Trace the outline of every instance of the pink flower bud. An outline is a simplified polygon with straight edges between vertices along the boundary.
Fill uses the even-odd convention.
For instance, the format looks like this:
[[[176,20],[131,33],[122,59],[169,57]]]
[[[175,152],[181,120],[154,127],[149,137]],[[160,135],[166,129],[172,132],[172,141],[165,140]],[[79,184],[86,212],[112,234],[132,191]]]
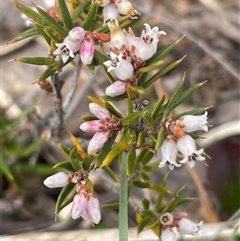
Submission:
[[[80,129],[85,132],[93,132],[93,133],[97,132],[102,131],[103,127],[103,125],[101,121],[97,120],[91,120],[93,121],[88,121],[83,123],[80,125]]]
[[[83,28],[79,27],[76,27],[74,28],[70,31],[69,32],[68,37],[70,41],[75,42],[82,42],[85,36],[85,30]]]
[[[93,58],[94,54],[94,40],[90,37],[88,37],[84,39],[81,45],[80,52],[80,56],[83,63],[87,65],[92,63]]]
[[[89,108],[92,114],[99,118],[101,120],[106,120],[110,118],[111,118],[111,113],[106,109],[95,103],[90,103],[89,106]]]
[[[110,137],[110,133],[108,132],[96,132],[90,141],[88,146],[87,151],[90,154],[94,154],[98,152],[104,145],[109,138]]]
[[[64,172],[59,172],[55,174],[51,176],[50,176],[43,181],[44,185],[50,188],[64,187],[64,186],[68,184],[68,174]]]
[[[85,208],[88,217],[91,221],[92,222],[96,224],[98,224],[99,223],[101,219],[101,215],[99,201],[96,197],[92,197],[92,199],[91,197],[87,204],[86,209]]]
[[[115,82],[111,84],[111,85],[107,87],[105,91],[106,95],[110,96],[111,97],[119,96],[120,95],[126,92],[126,82],[122,81],[115,81]]]
[[[88,199],[81,193],[79,193],[75,195],[73,200],[72,205],[71,215],[73,219],[76,219],[82,216],[82,214],[85,209],[87,205]]]

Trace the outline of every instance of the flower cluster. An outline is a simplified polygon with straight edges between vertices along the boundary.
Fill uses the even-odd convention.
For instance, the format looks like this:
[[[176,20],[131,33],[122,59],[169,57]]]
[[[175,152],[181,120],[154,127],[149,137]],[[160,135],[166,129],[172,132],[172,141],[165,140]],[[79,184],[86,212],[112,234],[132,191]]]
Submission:
[[[162,160],[159,166],[160,168],[166,165],[172,170],[176,167],[180,167],[184,163],[188,162],[189,166],[192,167],[194,166],[196,161],[202,161],[206,159],[203,155],[202,157],[203,149],[197,150],[196,144],[194,140],[191,136],[185,133],[193,132],[199,130],[203,130],[206,132],[208,131],[207,120],[207,110],[204,114],[199,116],[189,115],[182,116],[179,120],[176,121],[170,120],[165,124],[166,130],[168,134],[166,138],[161,147]],[[180,161],[177,161],[178,151],[184,156]]]
[[[137,16],[141,14],[135,9],[133,7],[130,1],[126,0],[95,0],[91,1],[94,3],[94,2],[98,3],[99,6],[103,7],[104,24],[107,20],[112,19],[116,19],[120,17],[120,15],[128,15],[133,19],[137,19]]]
[[[187,218],[187,213],[183,212],[174,212],[172,213],[165,213],[160,217],[160,221],[162,225],[161,240],[162,241],[176,241],[177,239],[178,231],[182,234],[193,235],[197,235],[201,225],[202,225],[202,220],[201,222],[197,224]]]
[[[101,218],[100,207],[99,200],[95,197],[93,195],[90,189],[86,187],[86,180],[82,177],[81,173],[77,172],[71,173],[59,172],[49,177],[44,180],[44,185],[50,188],[62,187],[66,186],[69,182],[75,183],[77,184],[76,189],[76,194],[73,199],[71,213],[72,218],[75,219],[81,217],[85,220],[89,220],[93,223],[97,224],[100,222]]]
[[[85,122],[80,125],[80,129],[86,132],[90,132],[95,133],[93,137],[90,141],[87,150],[89,154],[93,154],[98,152],[103,146],[106,142],[111,136],[113,132],[117,132],[121,130],[122,126],[121,125],[121,121],[114,116],[106,109],[95,103],[90,103],[89,106],[90,112],[95,115],[98,119],[99,120],[93,120]]]
[[[157,47],[160,35],[167,34],[163,31],[159,31],[158,27],[151,28],[148,24],[144,24],[145,28],[142,33],[141,37],[136,37],[130,28],[128,32],[120,28],[117,19],[110,19],[107,23],[110,30],[111,40],[107,43],[103,43],[103,49],[106,54],[110,56],[110,60],[106,61],[103,63],[107,68],[108,72],[114,73],[118,79],[106,89],[106,95],[113,97],[123,94],[131,86],[135,84],[137,80],[137,76],[136,71],[145,64],[145,62],[155,54],[157,50]]]

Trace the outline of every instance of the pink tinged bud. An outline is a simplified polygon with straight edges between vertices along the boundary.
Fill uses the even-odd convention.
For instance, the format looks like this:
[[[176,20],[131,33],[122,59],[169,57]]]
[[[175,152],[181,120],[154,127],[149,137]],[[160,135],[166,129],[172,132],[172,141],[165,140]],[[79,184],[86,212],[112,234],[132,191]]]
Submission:
[[[172,229],[174,228],[168,228],[164,230],[163,230],[161,234],[161,241],[177,241],[177,233]]]
[[[89,219],[90,219],[92,223],[98,224],[99,223],[101,219],[101,215],[99,201],[97,198],[93,197],[88,201],[85,211],[86,210],[87,215]]]
[[[204,130],[206,133],[208,130],[207,121],[207,117],[208,113],[206,110],[205,113],[202,115],[197,116],[193,115],[188,115],[182,116],[179,120],[185,124],[184,131],[187,132],[192,132],[200,130]]]
[[[90,154],[94,154],[101,150],[105,143],[109,138],[110,137],[110,133],[108,132],[96,132],[90,141],[88,146],[87,151]]]
[[[94,133],[102,130],[101,126],[102,126],[100,121],[98,120],[92,120],[94,121],[89,121],[85,122],[80,125],[80,129],[85,132],[90,132]]]
[[[129,1],[125,0],[120,0],[122,1],[116,1],[117,11],[118,9],[119,14],[123,15],[127,15],[130,14],[133,9],[133,7],[131,3]]]
[[[63,63],[68,62],[66,61],[70,58],[69,57],[73,58],[75,57],[74,53],[80,49],[80,42],[72,42],[70,39],[69,41],[69,37],[66,37],[63,42],[64,43],[57,43],[56,45],[58,48],[52,53],[56,55],[59,54],[63,55],[62,56]]]
[[[194,140],[191,136],[187,135],[183,135],[185,136],[180,137],[177,142],[177,146],[178,150],[182,153],[184,157],[180,162],[180,163],[184,163],[188,162],[189,166],[192,167],[194,166],[196,161],[202,161],[206,159],[201,154],[203,153],[203,149],[197,150],[196,148],[196,144]]]
[[[68,174],[64,172],[59,172],[55,174],[51,176],[50,176],[43,181],[44,185],[50,188],[54,188],[63,187],[67,185],[68,183]]]
[[[85,36],[85,30],[83,28],[79,27],[76,27],[74,28],[70,31],[69,32],[68,37],[70,41],[75,42],[82,42]]]
[[[104,19],[104,23],[106,23],[108,20],[113,19],[117,19],[119,18],[119,14],[115,4],[111,3],[113,4],[110,4],[104,7],[103,12]]]
[[[106,109],[95,103],[90,103],[89,106],[90,112],[101,120],[107,120],[111,118],[111,113]]]
[[[105,91],[106,95],[110,96],[111,97],[119,96],[120,95],[126,92],[126,83],[122,81],[115,81],[115,82],[111,84],[111,85],[107,87]]]
[[[88,37],[84,39],[81,45],[80,52],[80,56],[83,63],[87,65],[92,63],[93,58],[94,54],[94,40],[90,37]]]
[[[159,166],[160,169],[166,165],[172,170],[173,170],[175,166],[178,167],[179,167],[182,165],[176,162],[177,158],[178,151],[177,146],[174,140],[169,136],[168,136],[161,147],[162,160]]]
[[[126,80],[132,77],[133,75],[133,71],[134,71],[133,67],[131,63],[124,59],[122,59],[122,53],[118,55],[117,55],[112,52],[110,54],[112,60],[106,61],[103,64],[108,68],[108,72],[113,71],[117,77],[118,78],[121,80]]]
[[[87,205],[88,200],[84,195],[80,193],[75,195],[73,200],[72,205],[71,215],[73,219],[76,219],[82,216],[82,214],[85,209]]]
[[[190,220],[191,219],[186,218],[182,218],[181,220],[177,222],[177,226],[178,230],[181,234],[196,235],[197,235],[198,230],[199,232],[200,226],[201,226],[203,222],[202,221],[197,224]]]

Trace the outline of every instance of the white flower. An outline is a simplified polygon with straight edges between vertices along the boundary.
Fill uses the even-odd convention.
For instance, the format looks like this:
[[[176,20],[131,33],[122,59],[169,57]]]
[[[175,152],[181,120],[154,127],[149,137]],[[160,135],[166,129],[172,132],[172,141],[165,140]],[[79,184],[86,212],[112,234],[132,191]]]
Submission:
[[[49,188],[52,188],[63,187],[67,185],[69,181],[68,182],[69,176],[67,173],[63,172],[59,172],[55,174],[46,178],[43,183],[45,183],[43,184]]]
[[[119,14],[115,4],[111,3],[113,4],[110,4],[104,7],[103,9],[104,23],[107,23],[108,20],[113,19],[117,19],[119,18]]]
[[[176,162],[178,151],[177,146],[175,142],[171,137],[172,136],[167,136],[167,137],[163,143],[163,144],[161,147],[162,160],[161,161],[159,167],[160,168],[164,167],[166,164],[172,171],[176,165],[177,168],[178,167],[180,167],[182,165]]]
[[[177,147],[179,151],[183,154],[184,158],[180,161],[180,163],[184,163],[188,162],[189,166],[192,167],[194,166],[196,161],[202,161],[206,159],[201,154],[203,153],[203,149],[197,150],[196,148],[196,144],[193,138],[190,136],[186,134],[184,135],[178,139],[177,143]]]
[[[177,234],[174,227],[172,228],[166,228],[166,229],[162,231],[161,236],[161,241],[177,241]]]
[[[139,45],[137,47],[135,52],[136,56],[142,60],[146,60],[152,57],[155,53],[157,50],[157,46],[159,39],[160,35],[165,35],[167,34],[163,31],[159,31],[158,28],[159,27],[150,28],[149,24],[144,24],[145,28],[145,29],[142,33]]]
[[[206,133],[208,130],[207,121],[207,117],[208,113],[206,110],[205,113],[202,115],[197,116],[193,115],[187,115],[183,116],[178,120],[182,122],[183,122],[185,126],[184,129],[185,132],[193,132],[199,130],[204,130]]]
[[[132,77],[133,76],[133,72],[134,70],[132,64],[130,63],[126,60],[121,57],[123,57],[123,53],[116,55],[115,53],[111,52],[110,51],[111,60],[105,61],[103,64],[108,68],[108,72],[109,72],[113,71],[117,77],[118,78],[121,80],[126,80]]]

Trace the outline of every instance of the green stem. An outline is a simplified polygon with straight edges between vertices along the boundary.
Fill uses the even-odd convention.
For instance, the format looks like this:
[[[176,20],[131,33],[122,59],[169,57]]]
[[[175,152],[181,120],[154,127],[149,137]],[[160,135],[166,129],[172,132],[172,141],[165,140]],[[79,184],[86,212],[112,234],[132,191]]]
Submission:
[[[126,152],[122,152],[120,156],[121,160],[121,179],[120,194],[119,213],[119,240],[124,241],[128,241],[128,193],[127,176],[127,172],[126,168],[127,164],[127,154]]]

